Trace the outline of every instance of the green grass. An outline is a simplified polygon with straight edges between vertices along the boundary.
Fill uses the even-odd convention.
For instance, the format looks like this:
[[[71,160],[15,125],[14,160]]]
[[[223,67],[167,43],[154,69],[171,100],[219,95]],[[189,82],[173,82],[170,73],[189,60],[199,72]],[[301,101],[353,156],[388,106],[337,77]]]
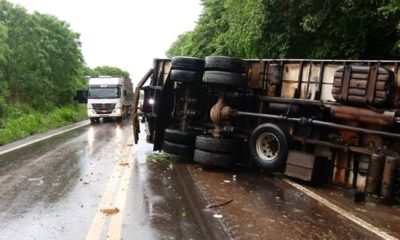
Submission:
[[[35,111],[24,105],[20,105],[18,106],[14,106],[14,111],[5,118],[1,119],[0,132],[0,145],[2,145],[36,134],[45,132],[49,130],[57,128],[77,122],[82,120],[87,119],[86,110],[86,105],[72,105],[55,109],[47,113],[40,113]]]
[[[147,156],[147,162],[151,164],[160,163],[164,163],[168,164],[168,167],[171,171],[173,168],[173,164],[171,160],[170,160],[168,156],[162,153],[152,153]]]

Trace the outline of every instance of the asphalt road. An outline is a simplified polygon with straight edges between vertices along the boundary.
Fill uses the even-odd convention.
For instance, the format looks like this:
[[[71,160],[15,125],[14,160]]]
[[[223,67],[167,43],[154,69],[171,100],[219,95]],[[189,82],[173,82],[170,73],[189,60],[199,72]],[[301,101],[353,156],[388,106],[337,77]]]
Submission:
[[[342,191],[330,188],[296,187],[298,184],[284,178],[259,171],[240,168],[232,170],[210,169],[169,156],[152,153],[152,146],[140,139],[138,146],[133,144],[131,123],[127,120],[122,123],[108,122],[80,127],[21,148],[22,149],[6,152],[19,144],[23,146],[36,139],[29,139],[0,149],[0,164],[0,239],[365,239],[400,238],[400,209],[392,206],[381,206],[373,203],[355,204],[343,198]],[[322,198],[314,197],[313,192]]]

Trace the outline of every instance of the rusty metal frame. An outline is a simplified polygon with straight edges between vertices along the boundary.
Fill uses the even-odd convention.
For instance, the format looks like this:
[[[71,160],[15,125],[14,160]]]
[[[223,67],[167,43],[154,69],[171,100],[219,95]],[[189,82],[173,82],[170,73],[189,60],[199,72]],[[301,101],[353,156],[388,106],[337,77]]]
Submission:
[[[283,115],[265,114],[248,112],[240,111],[233,111],[231,116],[246,116],[262,118],[279,120],[284,121],[297,122],[297,123],[313,125],[318,126],[351,131],[363,133],[380,136],[400,139],[400,134],[393,133],[389,132],[375,130],[364,128],[347,126],[347,125],[328,122],[319,120],[315,120],[310,118],[297,118],[282,116]]]
[[[303,77],[303,75],[304,61],[300,61],[300,65],[299,69],[298,80],[297,85],[298,83],[296,90],[295,90],[293,98],[300,98],[301,96],[301,89]]]
[[[323,77],[325,69],[325,63],[321,61],[320,64],[320,70],[318,82],[318,89],[316,93],[315,100],[320,100],[322,92],[323,81]]]

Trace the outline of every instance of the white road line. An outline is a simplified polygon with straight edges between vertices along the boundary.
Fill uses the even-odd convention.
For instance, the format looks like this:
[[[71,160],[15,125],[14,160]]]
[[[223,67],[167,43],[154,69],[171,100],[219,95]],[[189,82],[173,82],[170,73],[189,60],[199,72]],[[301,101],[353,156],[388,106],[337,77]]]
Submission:
[[[0,155],[2,155],[6,153],[14,151],[19,149],[30,145],[36,143],[50,138],[55,136],[60,135],[67,132],[74,130],[78,128],[84,127],[85,126],[89,124],[81,124],[79,125],[74,127],[58,132],[48,135],[38,139],[33,140],[27,143],[16,146],[12,148],[1,151],[0,150]]]
[[[282,180],[284,181],[293,187],[303,192],[310,197],[322,204],[346,218],[358,225],[378,236],[384,239],[390,240],[394,240],[399,239],[392,236],[360,218],[348,212],[336,205],[330,202],[326,199],[322,197],[310,190],[288,179],[283,178]]]

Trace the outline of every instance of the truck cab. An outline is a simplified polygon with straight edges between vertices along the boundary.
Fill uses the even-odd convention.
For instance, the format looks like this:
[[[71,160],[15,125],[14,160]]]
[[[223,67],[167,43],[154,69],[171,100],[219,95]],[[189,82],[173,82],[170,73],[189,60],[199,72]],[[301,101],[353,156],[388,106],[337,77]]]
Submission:
[[[132,104],[132,96],[133,92],[132,88],[132,84],[129,80],[117,77],[103,76],[98,77],[89,79],[89,86],[87,100],[87,113],[89,118],[92,123],[98,122],[100,118],[114,118],[118,121],[122,121],[122,119],[128,116],[131,110]]]

